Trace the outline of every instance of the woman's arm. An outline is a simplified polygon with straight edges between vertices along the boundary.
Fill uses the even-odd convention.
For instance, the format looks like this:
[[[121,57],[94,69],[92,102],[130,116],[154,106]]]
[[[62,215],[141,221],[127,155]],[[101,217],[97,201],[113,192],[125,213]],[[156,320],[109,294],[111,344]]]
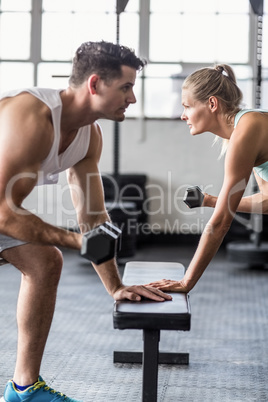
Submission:
[[[235,214],[239,206],[261,146],[259,141],[256,141],[256,130],[251,123],[248,128],[244,124],[234,131],[231,138],[226,156],[225,165],[225,172],[223,185],[216,203],[214,212],[205,229],[201,237],[198,247],[182,281],[173,281],[165,280],[154,283],[150,285],[166,291],[189,292],[195,285],[218,250],[225,236],[229,229]]]
[[[242,198],[237,208],[237,212],[251,213],[262,214],[268,214],[268,183],[262,179],[254,172],[254,173],[260,192],[254,194],[249,196],[243,197]],[[202,206],[207,207],[215,208],[217,201],[218,197],[211,195],[207,193],[204,193],[204,198]]]

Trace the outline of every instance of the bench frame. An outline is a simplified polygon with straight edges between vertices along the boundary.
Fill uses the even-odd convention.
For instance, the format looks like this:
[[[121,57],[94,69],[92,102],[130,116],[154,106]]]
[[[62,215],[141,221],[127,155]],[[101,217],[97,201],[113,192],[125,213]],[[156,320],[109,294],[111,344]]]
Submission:
[[[114,328],[123,329],[143,329],[143,352],[129,351],[114,351],[114,363],[142,363],[143,367],[143,375],[142,398],[142,402],[157,402],[158,372],[158,364],[172,364],[189,365],[189,353],[177,353],[159,352],[160,330],[181,330],[185,331],[190,330],[190,323],[191,317],[189,300],[189,296],[185,294],[173,294],[173,301],[164,303],[176,303],[171,307],[179,309],[177,313],[156,312],[159,308],[159,302],[154,302],[146,300],[139,302],[121,301],[115,302],[113,315],[114,321]],[[180,279],[184,276],[185,269],[181,264],[177,263],[141,262],[131,262],[126,265],[125,272],[123,278],[123,282],[128,285],[139,283],[145,284],[149,282],[167,277]],[[148,306],[149,312],[144,313],[143,308]],[[140,279],[134,282],[136,276]],[[183,309],[180,303],[184,304]]]

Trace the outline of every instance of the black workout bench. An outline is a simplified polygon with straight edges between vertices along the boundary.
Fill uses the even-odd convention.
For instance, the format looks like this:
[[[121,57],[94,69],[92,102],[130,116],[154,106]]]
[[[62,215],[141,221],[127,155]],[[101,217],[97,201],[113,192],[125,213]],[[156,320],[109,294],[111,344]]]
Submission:
[[[160,330],[175,330],[190,331],[191,316],[189,298],[187,294],[179,293],[172,293],[173,301],[156,302],[146,299],[139,302],[123,301],[119,301],[115,302],[113,316],[114,328],[119,329],[143,329],[143,352],[119,351],[114,351],[114,363],[143,363],[143,379],[142,402],[157,402],[158,364],[189,364],[189,353],[169,353],[159,352]],[[169,279],[181,279],[184,275],[185,269],[183,265],[179,263],[167,262],[138,262],[135,261],[126,263],[123,279],[124,285],[143,284],[147,284],[153,281],[159,280],[164,278]]]

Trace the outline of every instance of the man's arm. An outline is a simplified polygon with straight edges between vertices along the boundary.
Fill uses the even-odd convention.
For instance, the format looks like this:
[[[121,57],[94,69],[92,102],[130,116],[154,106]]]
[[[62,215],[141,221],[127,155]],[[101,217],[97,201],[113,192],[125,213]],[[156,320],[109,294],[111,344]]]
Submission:
[[[51,147],[53,139],[53,129],[48,111],[45,105],[28,94],[2,101],[0,105],[0,123],[1,127],[0,138],[1,143],[0,152],[0,232],[23,241],[42,244],[47,244],[70,247],[78,250],[81,246],[81,235],[69,232],[46,223],[35,215],[25,210],[22,206],[22,202],[30,193],[36,184],[41,163],[47,156]]]
[[[70,187],[71,194],[74,206],[76,209],[78,222],[81,232],[84,233],[98,225],[110,219],[105,207],[103,187],[98,165],[102,149],[102,135],[99,127],[96,123],[92,125],[91,132],[90,144],[88,152],[85,158],[73,167],[68,170],[68,180]],[[100,265],[93,265],[108,293],[116,300],[127,299],[140,301],[141,296],[149,298],[157,301],[170,300],[171,297],[153,288],[149,289],[143,286],[135,286],[127,287],[122,284],[115,258]]]

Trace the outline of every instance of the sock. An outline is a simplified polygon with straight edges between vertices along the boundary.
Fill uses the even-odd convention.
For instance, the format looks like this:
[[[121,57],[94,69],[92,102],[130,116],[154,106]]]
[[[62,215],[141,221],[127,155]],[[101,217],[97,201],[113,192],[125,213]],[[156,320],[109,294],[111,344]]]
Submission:
[[[21,386],[17,385],[13,380],[13,382],[15,386],[18,391],[22,391],[22,392],[26,390],[28,388],[34,385],[35,383],[25,386]]]

